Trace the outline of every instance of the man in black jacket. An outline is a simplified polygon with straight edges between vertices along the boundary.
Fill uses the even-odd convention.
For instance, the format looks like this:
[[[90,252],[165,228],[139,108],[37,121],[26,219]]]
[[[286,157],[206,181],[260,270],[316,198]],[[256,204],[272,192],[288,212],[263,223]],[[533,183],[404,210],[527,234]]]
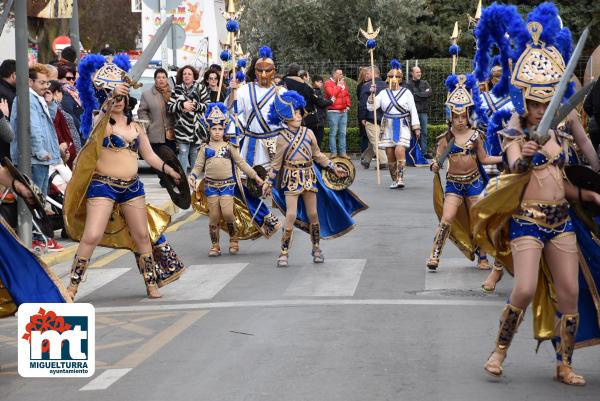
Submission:
[[[8,105],[8,113],[4,116],[8,121],[10,118],[10,113],[13,102],[16,95],[16,61],[8,59],[3,61],[0,67],[0,100],[5,99]],[[10,158],[10,144],[0,140],[0,160],[4,157]]]
[[[422,75],[420,67],[414,66],[411,70],[411,79],[406,81],[405,86],[407,88],[412,92],[417,110],[419,115],[419,120],[421,129],[420,142],[420,148],[426,158],[430,159],[432,158],[428,147],[428,133],[427,131],[429,99],[433,93],[429,84],[426,80],[421,79]]]
[[[377,112],[377,129],[374,118],[374,112],[368,111],[367,106],[368,99],[371,94],[370,90],[372,83],[373,70],[370,67],[366,69],[365,84],[362,86],[359,98],[358,117],[365,129],[369,140],[369,144],[363,152],[361,156],[361,163],[365,169],[369,168],[371,160],[375,155],[376,143],[376,139],[380,134],[380,130],[383,113]],[[387,84],[380,77],[379,69],[376,65],[374,71],[375,75],[376,95],[387,88]],[[386,168],[387,162],[387,157],[383,149],[378,149],[380,168]]]
[[[313,130],[317,139],[320,148],[324,134],[325,124],[327,120],[327,107],[334,103],[333,101],[325,98],[322,92],[323,84],[323,78],[320,76],[312,76],[313,89],[315,98],[316,112],[315,116],[316,118],[316,123]],[[310,115],[305,121],[311,118]]]
[[[286,76],[283,79],[284,86],[289,90],[293,90],[297,92],[305,99],[306,103],[305,111],[306,115],[303,120],[303,125],[312,130],[316,136],[316,131],[318,123],[316,97],[312,88],[299,75],[301,69],[299,65],[295,63],[291,63],[288,67],[288,71]],[[318,135],[317,138],[319,140]]]

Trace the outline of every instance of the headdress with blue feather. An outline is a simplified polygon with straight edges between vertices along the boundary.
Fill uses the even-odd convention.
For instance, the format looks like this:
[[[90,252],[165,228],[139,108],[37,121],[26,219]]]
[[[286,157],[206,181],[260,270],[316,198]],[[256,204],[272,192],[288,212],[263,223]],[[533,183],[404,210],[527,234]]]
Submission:
[[[285,120],[289,120],[293,119],[295,110],[303,110],[306,106],[306,101],[297,91],[289,90],[280,95],[280,93],[276,94],[275,98],[270,107],[268,118],[269,124],[277,126],[282,124]]]
[[[525,22],[514,6],[503,5],[494,3],[483,11],[476,32],[477,41],[476,66],[475,74],[481,82],[489,78],[490,53],[494,47],[498,49],[502,68],[502,77],[493,90],[494,95],[501,97],[510,94],[515,109],[521,116],[526,114],[526,100],[532,100],[544,103],[549,102],[562,75],[566,64],[570,58],[572,50],[571,32],[562,26],[557,8],[553,3],[545,2],[533,9]],[[568,89],[564,97],[569,98],[573,93],[573,83]],[[531,70],[536,70],[536,74],[527,74]],[[514,70],[509,69],[512,63]]]
[[[120,54],[113,57],[107,57],[97,54],[90,54],[81,60],[78,67],[78,78],[76,84],[84,111],[81,117],[81,133],[83,138],[87,139],[92,130],[93,120],[93,111],[98,109],[100,104],[104,104],[112,88],[116,85],[122,83],[121,71],[128,72],[131,68],[131,64],[129,58],[126,54]],[[104,74],[97,74],[100,70],[104,71]]]

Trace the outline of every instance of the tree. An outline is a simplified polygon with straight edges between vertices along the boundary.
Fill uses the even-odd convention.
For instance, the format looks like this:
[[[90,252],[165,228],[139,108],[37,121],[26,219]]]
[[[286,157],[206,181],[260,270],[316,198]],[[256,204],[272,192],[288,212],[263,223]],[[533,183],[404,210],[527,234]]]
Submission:
[[[109,44],[114,50],[127,50],[136,48],[136,38],[141,36],[141,19],[139,13],[131,13],[131,5],[130,0],[78,0],[79,4],[80,32],[81,41],[85,49],[89,49],[93,51],[98,51],[103,48],[105,44]]]
[[[364,45],[360,42],[365,40],[357,35],[360,27],[365,28],[368,16],[372,18],[374,25],[381,27],[381,31],[377,53],[394,55],[403,58],[418,17],[424,16],[426,0],[374,0],[367,3],[363,0],[345,0],[341,6],[339,0],[302,0],[293,2],[281,0],[242,0],[246,7],[241,23],[241,38],[251,52],[255,53],[260,45],[268,45],[272,47],[277,57],[289,60],[352,60],[368,58]]]

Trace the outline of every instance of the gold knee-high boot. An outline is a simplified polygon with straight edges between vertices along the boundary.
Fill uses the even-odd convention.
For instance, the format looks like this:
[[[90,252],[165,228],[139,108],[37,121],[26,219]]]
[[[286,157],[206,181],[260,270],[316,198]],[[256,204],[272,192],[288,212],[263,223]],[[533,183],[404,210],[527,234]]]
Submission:
[[[503,310],[500,319],[500,325],[498,335],[494,352],[490,356],[484,367],[485,371],[494,376],[500,376],[503,372],[502,364],[507,354],[508,349],[524,317],[524,310],[508,303]],[[498,354],[496,358],[492,358],[494,354]]]
[[[320,223],[314,223],[310,225],[310,230],[309,228],[311,238],[312,246],[312,254],[314,263],[324,263],[324,257],[321,249],[320,248]]]
[[[209,233],[211,241],[211,247],[208,253],[208,257],[213,257],[220,256],[221,252],[219,242],[219,226],[217,225],[209,225]]]
[[[147,290],[147,294],[149,298],[160,298],[161,296],[158,290],[156,268],[156,263],[153,256],[152,252],[141,254],[136,254],[137,258],[137,262],[138,268],[143,277]]]
[[[82,280],[88,268],[89,264],[89,259],[75,255],[72,265],[70,275],[70,282],[67,288],[67,292],[72,299],[74,300],[76,294],[78,289],[78,286]]]
[[[558,332],[560,339],[557,349],[557,361],[561,361],[557,366],[555,379],[563,383],[570,385],[576,385],[580,386],[585,385],[586,382],[583,376],[574,373],[571,366],[573,353],[575,348],[575,344],[576,336],[579,324],[579,314],[563,314],[558,324]]]
[[[239,243],[235,236],[236,235],[235,224],[232,222],[228,222],[227,225],[228,232],[230,237],[229,252],[230,254],[234,255],[238,253],[239,249]]]
[[[397,161],[397,183],[398,183],[397,187],[401,189],[405,187],[404,178],[406,162],[405,160],[399,160],[401,161]]]
[[[397,163],[388,162],[388,167],[392,181],[391,185],[388,187],[391,189],[396,189],[398,186]]]
[[[443,247],[446,241],[450,234],[450,229],[451,225],[444,222],[440,222],[436,231],[433,244],[432,250],[430,256],[427,261],[427,267],[431,270],[436,270],[439,264],[439,261]]]
[[[281,241],[281,247],[280,254],[278,258],[277,265],[279,267],[288,267],[288,256],[289,250],[291,246],[293,235],[293,229],[288,229],[284,228]]]

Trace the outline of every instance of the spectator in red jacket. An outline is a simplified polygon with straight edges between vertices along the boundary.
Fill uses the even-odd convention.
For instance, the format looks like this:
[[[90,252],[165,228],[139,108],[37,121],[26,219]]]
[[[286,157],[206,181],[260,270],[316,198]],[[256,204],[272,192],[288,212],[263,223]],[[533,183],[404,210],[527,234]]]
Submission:
[[[337,156],[338,152],[336,144],[336,137],[339,133],[339,155],[343,157],[348,157],[346,151],[346,131],[348,116],[348,112],[351,106],[350,96],[344,78],[342,69],[336,68],[333,72],[331,77],[325,84],[325,98],[334,101],[332,105],[328,107],[327,114],[327,118],[330,129],[329,136],[329,145],[332,158]]]

